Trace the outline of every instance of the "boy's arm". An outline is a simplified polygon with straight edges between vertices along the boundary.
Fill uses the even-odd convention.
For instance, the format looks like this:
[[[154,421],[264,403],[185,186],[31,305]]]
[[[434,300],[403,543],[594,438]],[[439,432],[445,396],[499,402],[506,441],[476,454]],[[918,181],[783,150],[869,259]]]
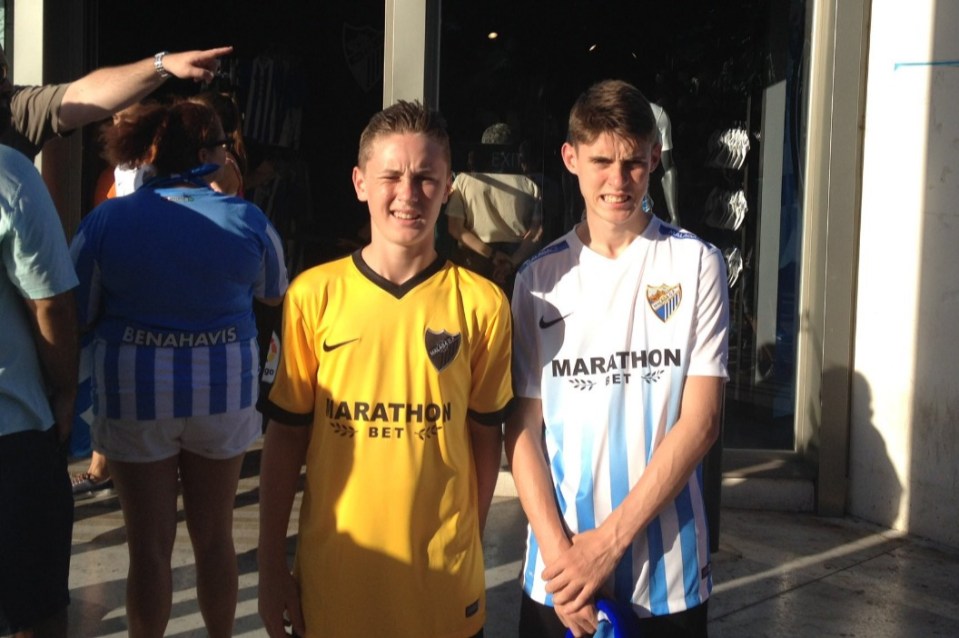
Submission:
[[[514,407],[506,422],[506,451],[520,500],[547,566],[553,565],[572,545],[558,509],[552,480],[542,442],[543,426],[542,404],[540,399],[516,398]],[[575,635],[592,634],[596,629],[596,609],[589,603],[575,610],[556,605],[556,611],[564,625],[572,629]]]
[[[310,436],[310,427],[285,425],[271,420],[266,431],[262,453],[260,480],[260,519],[258,552],[259,588],[259,613],[269,636],[275,638],[288,635],[284,628],[284,612],[288,617],[297,636],[306,634],[300,603],[299,587],[291,573],[286,558],[287,531],[293,503]]]
[[[542,405],[540,399],[522,398],[517,397],[513,409],[506,422],[506,452],[520,500],[541,550],[546,563],[550,564],[562,554],[571,544],[558,510],[551,477],[542,443]]]
[[[665,437],[640,478],[624,500],[598,528],[577,535],[573,538],[572,547],[556,560],[548,563],[542,577],[549,582],[546,588],[558,605],[569,605],[575,608],[588,604],[615,568],[617,563],[634,539],[681,490],[718,436],[724,379],[720,377],[688,376],[684,385],[680,418]]]
[[[481,536],[483,532],[497,482],[502,452],[502,430],[500,425],[484,425],[469,417],[468,423],[477,482],[478,502],[478,517]]]

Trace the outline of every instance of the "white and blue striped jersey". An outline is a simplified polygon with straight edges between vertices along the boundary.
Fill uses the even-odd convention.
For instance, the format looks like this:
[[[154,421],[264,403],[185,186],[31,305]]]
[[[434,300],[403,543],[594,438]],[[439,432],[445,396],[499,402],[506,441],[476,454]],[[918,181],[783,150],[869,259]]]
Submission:
[[[663,438],[678,419],[684,380],[688,375],[726,377],[728,312],[725,267],[719,250],[690,233],[681,231],[652,217],[646,229],[617,259],[609,259],[585,247],[573,230],[541,251],[518,273],[513,296],[514,334],[514,380],[517,396],[542,399],[546,448],[559,509],[572,534],[596,528],[620,504],[639,479]],[[707,526],[702,491],[702,475],[699,467],[674,501],[634,541],[606,585],[618,601],[630,601],[640,616],[672,614],[704,603],[711,590]],[[523,575],[523,588],[532,599],[551,606],[541,574],[545,566],[530,529]]]
[[[128,196],[105,201],[83,220],[70,249],[80,282],[77,294],[80,325],[95,325],[94,367],[94,413],[99,418],[146,420],[208,415],[238,410],[256,404],[258,385],[258,358],[252,297],[281,297],[289,284],[280,239],[260,209],[245,200],[217,193],[208,188],[142,188]]]

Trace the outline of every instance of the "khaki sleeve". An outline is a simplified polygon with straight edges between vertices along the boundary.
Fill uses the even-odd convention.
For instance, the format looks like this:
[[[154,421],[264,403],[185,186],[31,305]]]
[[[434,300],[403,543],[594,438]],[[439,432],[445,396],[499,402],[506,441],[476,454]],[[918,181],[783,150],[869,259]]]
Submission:
[[[10,99],[11,118],[11,126],[0,139],[3,144],[16,148],[32,159],[40,150],[45,143],[56,136],[63,135],[69,132],[60,126],[59,117],[60,107],[69,84],[16,87]]]

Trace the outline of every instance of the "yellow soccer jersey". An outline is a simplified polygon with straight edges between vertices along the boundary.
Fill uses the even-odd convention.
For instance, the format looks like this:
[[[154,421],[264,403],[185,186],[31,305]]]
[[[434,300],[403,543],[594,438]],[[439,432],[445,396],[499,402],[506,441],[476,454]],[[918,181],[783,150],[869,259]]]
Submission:
[[[301,587],[305,620],[310,637],[368,636],[455,637],[477,634],[485,620],[484,570],[478,525],[477,490],[466,415],[498,428],[512,395],[510,368],[511,321],[507,299],[493,283],[441,259],[405,285],[397,287],[374,273],[358,254],[305,271],[292,284],[285,298],[281,361],[267,407],[278,421],[312,425],[295,571]]]

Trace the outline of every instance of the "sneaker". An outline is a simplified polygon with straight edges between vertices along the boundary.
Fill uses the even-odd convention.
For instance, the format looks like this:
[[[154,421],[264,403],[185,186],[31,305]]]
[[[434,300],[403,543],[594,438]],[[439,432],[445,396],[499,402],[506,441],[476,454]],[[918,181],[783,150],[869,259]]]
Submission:
[[[111,478],[98,479],[93,475],[87,472],[74,474],[71,479],[73,495],[75,499],[83,499],[106,494],[112,493],[113,483]]]

